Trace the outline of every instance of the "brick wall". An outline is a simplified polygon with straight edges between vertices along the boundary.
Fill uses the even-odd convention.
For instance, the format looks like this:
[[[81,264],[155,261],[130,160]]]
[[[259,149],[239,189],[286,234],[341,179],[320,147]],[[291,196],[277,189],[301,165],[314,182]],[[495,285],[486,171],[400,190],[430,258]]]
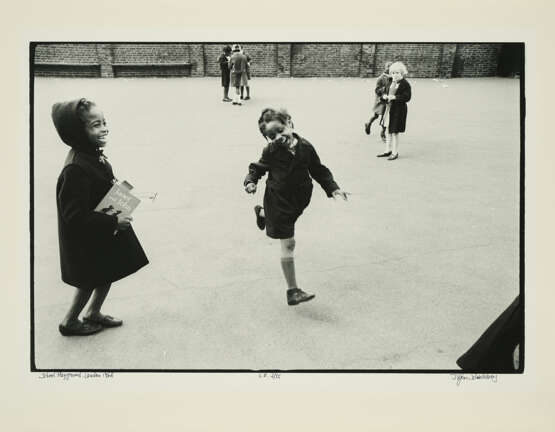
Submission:
[[[382,73],[384,64],[388,61],[402,61],[406,66],[409,72],[409,77],[435,77],[439,76],[442,48],[442,44],[418,44],[414,43],[406,44],[377,44],[375,58],[376,72]]]
[[[454,61],[453,76],[461,77],[496,76],[502,44],[458,44]]]
[[[205,70],[206,76],[220,76],[220,68],[218,62],[219,57],[223,51],[223,47],[228,44],[223,43],[223,44],[204,44],[205,62]]]
[[[402,60],[407,66],[410,77],[471,77],[496,75],[498,68],[502,44],[381,43],[243,43],[243,47],[252,58],[251,74],[255,77],[373,77],[379,75],[386,61]],[[94,43],[86,44],[54,43],[36,45],[34,55],[35,73],[40,76],[100,76],[104,77],[125,76],[219,76],[220,72],[217,60],[225,43],[190,44],[186,43]],[[120,65],[141,65],[134,68]]]
[[[44,64],[98,64],[97,50],[95,44],[68,44],[59,43],[55,44],[40,44],[35,47],[35,63]]]
[[[255,44],[245,43],[241,44],[244,50],[251,58],[251,75],[254,77],[273,77],[277,76],[277,44]]]
[[[361,44],[316,44],[294,43],[291,47],[291,75],[298,77],[357,77],[360,73]]]

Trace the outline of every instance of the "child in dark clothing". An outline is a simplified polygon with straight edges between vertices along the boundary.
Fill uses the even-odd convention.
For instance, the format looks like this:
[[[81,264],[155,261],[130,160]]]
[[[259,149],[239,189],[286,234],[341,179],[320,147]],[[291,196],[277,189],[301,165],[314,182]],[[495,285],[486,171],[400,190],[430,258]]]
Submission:
[[[227,44],[223,49],[222,53],[218,59],[218,62],[220,66],[221,76],[221,84],[223,88],[223,102],[229,102],[233,100],[228,95],[230,83],[230,74],[229,63],[231,52],[231,47]]]
[[[131,226],[131,217],[94,210],[115,181],[112,169],[103,153],[103,149],[107,142],[108,130],[103,114],[94,103],[85,99],[79,99],[68,102],[56,103],[52,109],[52,118],[56,129],[63,142],[71,147],[57,182],[56,194],[61,271],[62,280],[76,288],[70,308],[59,326],[60,333],[65,336],[94,334],[104,327],[118,327],[123,322],[109,315],[102,314],[100,310],[113,282],[128,276],[148,264],[148,260]],[[77,318],[92,295],[92,299],[83,321]]]
[[[384,70],[378,78],[376,82],[375,91],[375,100],[374,105],[372,110],[373,114],[367,123],[365,123],[365,131],[368,136],[371,131],[371,126],[374,121],[384,114],[386,106],[386,101],[382,99],[382,96],[385,92],[388,85],[391,80],[389,73],[389,69],[392,63],[393,62],[386,62],[384,66]],[[385,134],[386,128],[382,126],[381,137],[385,143],[386,138]]]
[[[392,79],[381,98],[387,102],[385,111],[380,121],[381,126],[387,128],[386,150],[376,156],[381,157],[386,157],[390,161],[398,159],[399,155],[398,151],[399,143],[399,134],[405,132],[407,115],[407,103],[411,100],[412,94],[410,85],[405,78],[408,74],[406,66],[401,62],[395,62],[390,67],[390,72]]]
[[[263,136],[270,141],[264,149],[260,161],[249,164],[249,172],[244,181],[246,193],[256,193],[258,180],[268,171],[268,177],[264,197],[264,207],[255,206],[256,219],[259,229],[265,229],[268,237],[281,240],[281,266],[287,285],[287,301],[290,306],[311,300],[316,296],[305,292],[297,287],[294,260],[295,241],[294,236],[294,226],[296,221],[310,202],[313,187],[312,177],[318,182],[329,197],[347,199],[347,193],[341,190],[335,181],[329,169],[322,164],[313,146],[306,140],[294,132],[291,118],[285,110],[264,109],[259,120],[259,128]]]

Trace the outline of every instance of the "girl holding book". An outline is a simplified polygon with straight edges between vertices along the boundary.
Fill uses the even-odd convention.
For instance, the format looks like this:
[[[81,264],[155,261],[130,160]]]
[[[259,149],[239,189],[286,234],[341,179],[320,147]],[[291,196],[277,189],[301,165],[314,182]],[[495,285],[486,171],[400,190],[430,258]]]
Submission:
[[[112,283],[133,273],[148,264],[148,260],[131,226],[132,217],[93,211],[116,181],[111,166],[103,154],[103,149],[107,144],[108,130],[104,116],[94,102],[84,99],[53,104],[52,117],[56,129],[63,142],[71,147],[57,182],[56,193],[61,271],[62,280],[76,289],[69,309],[59,326],[61,335],[89,335],[108,327],[118,327],[123,321],[101,313],[101,308],[109,292]],[[90,299],[90,304],[81,322],[79,315]]]

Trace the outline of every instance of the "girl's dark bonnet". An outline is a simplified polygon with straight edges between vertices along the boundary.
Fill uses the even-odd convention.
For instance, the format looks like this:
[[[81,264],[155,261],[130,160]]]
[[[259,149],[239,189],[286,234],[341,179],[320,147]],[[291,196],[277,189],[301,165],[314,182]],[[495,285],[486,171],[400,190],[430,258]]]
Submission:
[[[66,102],[55,103],[52,108],[52,119],[55,127],[59,135],[63,142],[74,149],[84,151],[93,154],[99,154],[100,150],[91,144],[85,132],[85,126],[78,115],[77,108],[80,102],[86,99],[77,99]]]

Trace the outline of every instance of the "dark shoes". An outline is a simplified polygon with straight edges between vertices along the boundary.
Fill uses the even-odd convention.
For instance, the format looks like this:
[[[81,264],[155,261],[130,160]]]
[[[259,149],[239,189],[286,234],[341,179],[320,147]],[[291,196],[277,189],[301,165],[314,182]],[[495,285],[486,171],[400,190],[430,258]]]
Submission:
[[[377,157],[386,157],[391,156],[392,152],[390,150],[389,152],[385,152],[377,155]]]
[[[91,335],[97,333],[103,329],[102,325],[90,322],[83,322],[78,320],[74,323],[70,325],[65,326],[61,324],[59,326],[59,332],[64,336],[84,336]]]
[[[224,102],[230,102],[233,100],[229,98],[225,98],[221,100]]]
[[[260,205],[256,205],[254,208],[254,209],[256,216],[256,223],[258,227],[260,230],[264,230],[265,226],[265,217],[260,216],[260,211],[261,213],[262,208]]]
[[[305,292],[298,288],[287,289],[287,303],[292,306],[300,303],[309,301],[315,298],[315,294],[310,294]]]
[[[83,321],[86,323],[99,325],[103,327],[117,327],[122,325],[123,321],[115,318],[109,315],[104,315],[100,317],[83,317]]]
[[[243,99],[246,100],[250,100],[250,96],[247,96]]]
[[[395,160],[399,157],[398,153],[394,155],[390,155],[388,158],[389,161]]]

